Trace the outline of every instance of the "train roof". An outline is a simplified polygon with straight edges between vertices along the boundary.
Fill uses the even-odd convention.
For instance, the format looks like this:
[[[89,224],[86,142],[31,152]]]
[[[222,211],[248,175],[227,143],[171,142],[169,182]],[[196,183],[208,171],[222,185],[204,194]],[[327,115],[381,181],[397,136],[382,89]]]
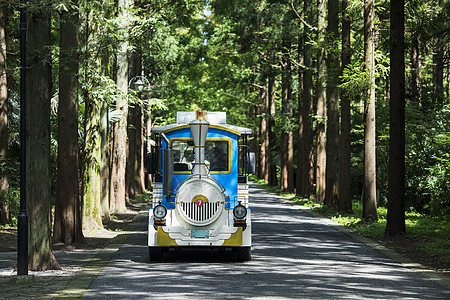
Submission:
[[[239,135],[248,135],[252,134],[252,129],[237,126],[226,123],[226,112],[207,112],[207,119],[210,124],[210,127],[215,128],[231,131]],[[196,116],[196,111],[178,111],[177,114],[177,123],[170,124],[162,126],[154,127],[151,130],[152,133],[158,134],[169,131],[188,126],[191,121],[195,120]]]

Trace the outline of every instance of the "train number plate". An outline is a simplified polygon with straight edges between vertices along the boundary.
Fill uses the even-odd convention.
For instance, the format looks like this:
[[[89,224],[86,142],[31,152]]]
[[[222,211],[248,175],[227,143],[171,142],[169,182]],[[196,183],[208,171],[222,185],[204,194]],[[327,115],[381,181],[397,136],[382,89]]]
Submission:
[[[209,238],[210,236],[210,231],[208,230],[191,230],[191,238]]]

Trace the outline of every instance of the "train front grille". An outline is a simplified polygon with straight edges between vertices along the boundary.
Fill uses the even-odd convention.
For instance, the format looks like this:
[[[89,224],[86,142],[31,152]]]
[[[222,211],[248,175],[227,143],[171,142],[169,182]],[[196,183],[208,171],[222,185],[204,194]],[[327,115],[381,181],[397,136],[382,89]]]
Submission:
[[[184,217],[191,221],[201,223],[207,223],[215,218],[220,209],[220,202],[207,202],[200,206],[193,202],[181,202],[181,210]]]

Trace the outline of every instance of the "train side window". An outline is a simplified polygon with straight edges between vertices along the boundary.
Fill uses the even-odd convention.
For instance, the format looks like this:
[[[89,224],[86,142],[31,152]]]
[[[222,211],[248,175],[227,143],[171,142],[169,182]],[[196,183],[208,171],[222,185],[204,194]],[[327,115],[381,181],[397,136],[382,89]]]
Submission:
[[[190,171],[192,168],[192,164],[194,160],[194,144],[192,140],[174,140],[171,142],[174,155],[174,170],[175,172],[179,171],[183,172],[184,171]]]
[[[218,171],[220,172],[229,171],[229,140],[207,140],[205,147],[205,159],[210,163],[209,168],[211,172]]]

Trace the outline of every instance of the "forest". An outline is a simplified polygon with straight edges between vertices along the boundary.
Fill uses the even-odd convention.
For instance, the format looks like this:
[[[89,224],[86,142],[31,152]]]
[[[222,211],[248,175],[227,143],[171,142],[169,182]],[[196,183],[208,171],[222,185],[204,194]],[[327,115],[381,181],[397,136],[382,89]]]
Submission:
[[[377,207],[388,207],[386,235],[405,234],[405,211],[412,211],[427,215],[449,217],[450,211],[450,2],[442,0],[162,0],[0,0],[0,226],[16,226],[20,209],[20,179],[21,149],[20,120],[21,108],[26,110],[26,197],[29,222],[29,260],[31,269],[50,269],[58,264],[51,254],[51,242],[83,243],[83,230],[98,228],[115,213],[125,210],[130,199],[151,189],[151,178],[145,173],[145,157],[153,146],[150,128],[174,122],[177,111],[207,110],[227,112],[228,123],[252,128],[251,148],[257,155],[257,177],[283,192],[291,193],[346,213],[352,213],[352,201],[362,202],[364,220],[377,220]],[[21,67],[20,39],[22,30],[26,30],[26,68]],[[20,106],[21,72],[26,69],[26,108]],[[27,28],[21,28],[20,13],[26,13]],[[138,88],[138,81],[144,85],[141,92]]]

